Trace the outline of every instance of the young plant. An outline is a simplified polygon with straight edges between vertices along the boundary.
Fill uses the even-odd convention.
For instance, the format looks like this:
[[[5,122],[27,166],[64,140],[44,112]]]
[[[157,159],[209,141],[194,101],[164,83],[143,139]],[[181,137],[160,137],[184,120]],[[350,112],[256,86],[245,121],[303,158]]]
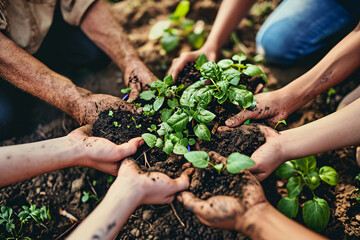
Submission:
[[[356,188],[355,192],[357,195],[356,200],[360,205],[360,188],[359,190],[360,186],[360,173],[355,177],[354,184]]]
[[[136,121],[134,117],[132,117],[133,122],[134,121],[136,129],[137,128],[139,128],[143,125],[139,124],[137,125]]]
[[[5,228],[7,232],[12,233],[13,237],[14,236],[16,232],[15,229],[14,219],[12,217],[13,209],[9,207],[5,206],[3,206],[1,207],[0,220],[0,225],[5,224]]]
[[[299,209],[299,197],[304,187],[308,187],[311,191],[313,195],[313,199],[305,202],[302,211],[303,218],[306,225],[311,229],[318,232],[324,230],[328,223],[330,215],[330,212],[328,204],[325,200],[316,196],[314,191],[320,184],[321,180],[332,186],[337,186],[339,179],[337,172],[332,168],[328,166],[324,166],[319,169],[315,166],[317,165],[315,156],[288,161],[283,164],[276,170],[276,174],[280,177],[289,179],[287,185],[286,185],[288,196],[282,198],[279,202],[277,207],[279,211],[290,218],[293,218],[297,216]]]
[[[42,208],[36,208],[38,207],[34,204],[31,204],[30,207],[26,206],[22,206],[23,210],[23,211],[20,212],[18,216],[22,222],[26,222],[31,218],[35,220],[38,224],[44,227],[45,227],[44,222],[47,220],[51,220],[51,215],[50,217],[49,209],[45,206],[40,207]]]
[[[98,196],[94,195],[95,194],[90,194],[90,192],[85,192],[84,190],[83,195],[81,199],[82,202],[85,203],[89,201],[89,199],[95,199],[93,200],[97,201],[99,200]]]
[[[284,120],[280,120],[282,121],[278,121],[274,128],[275,131],[276,129],[276,128],[280,123],[284,123],[282,124],[287,125],[286,121]]]
[[[187,38],[193,48],[199,49],[203,44],[205,40],[204,33],[204,21],[197,21],[196,24],[193,20],[189,20],[185,18],[190,8],[190,1],[182,0],[177,6],[174,12],[170,15],[168,20],[160,21],[155,24],[152,28],[149,35],[150,40],[160,39],[161,44],[163,49],[167,52],[174,50],[179,44],[181,40]]]
[[[332,96],[336,94],[336,90],[333,88],[329,88],[327,92],[327,96],[326,103],[329,104],[330,104],[330,100]]]
[[[244,170],[249,168],[255,164],[255,162],[249,157],[243,154],[242,154],[235,152],[229,156],[227,160],[227,165],[226,163],[225,168],[229,173],[234,174],[236,174]],[[224,168],[224,167],[223,163],[216,164],[216,165],[208,161],[210,160],[208,153],[207,153],[203,151],[192,151],[184,154],[185,159],[191,163],[196,167],[201,168],[205,168],[209,166],[209,165],[218,171],[219,175]]]

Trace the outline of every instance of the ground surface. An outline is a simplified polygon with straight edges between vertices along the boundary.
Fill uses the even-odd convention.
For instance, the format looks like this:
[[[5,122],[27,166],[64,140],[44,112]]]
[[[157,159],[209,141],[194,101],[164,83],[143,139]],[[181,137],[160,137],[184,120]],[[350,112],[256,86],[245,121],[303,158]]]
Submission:
[[[0,205],[6,205],[12,207],[16,213],[20,212],[21,206],[29,203],[48,206],[52,216],[52,220],[45,223],[47,229],[39,226],[33,222],[24,227],[23,233],[34,239],[50,239],[63,238],[66,231],[75,225],[67,218],[59,214],[60,209],[65,210],[73,215],[81,221],[96,207],[97,201],[91,198],[86,204],[80,201],[84,191],[96,194],[101,198],[106,192],[111,183],[107,175],[94,170],[81,167],[61,170],[43,175],[0,189]],[[353,181],[354,177],[360,170],[356,164],[354,148],[346,148],[317,155],[319,165],[329,165],[335,168],[340,176],[340,182],[338,186],[329,188],[318,188],[330,205],[331,215],[328,227],[322,234],[332,239],[358,239],[360,235],[360,207],[356,204]],[[159,45],[147,40],[147,35],[152,24],[159,19],[163,19],[176,7],[176,2],[171,0],[148,1],[142,0],[125,0],[111,6],[120,22],[125,28],[143,60],[156,75],[161,78],[168,68],[172,58],[178,55],[182,51],[186,51],[190,49],[187,45],[166,56],[161,53]],[[196,233],[209,234],[209,239],[215,231],[218,239],[244,239],[243,235],[232,232],[215,230],[203,226],[194,220],[193,216],[182,208],[179,203],[174,202],[174,207],[185,225],[184,229],[176,218],[170,205],[162,206],[145,206],[136,210],[131,216],[127,225],[119,234],[118,239],[174,239],[180,231],[185,233],[188,239],[195,239]],[[76,123],[67,116],[51,107],[33,99],[28,119],[33,119],[21,125],[26,131],[20,132],[18,136],[0,142],[0,146],[10,145],[43,140],[63,136],[77,127]],[[324,93],[289,117],[289,125],[283,129],[295,127],[315,120],[334,112],[341,99],[356,86],[356,80],[360,76],[355,76],[335,88],[337,93],[330,98],[330,102],[326,103],[327,95]],[[111,94],[117,96],[122,96],[120,92],[122,85],[122,74],[113,63],[97,73],[76,73],[72,78],[78,84],[94,92]],[[311,65],[285,69],[284,68],[264,66],[269,78],[268,89],[273,90],[284,85],[306,71]],[[249,49],[250,54],[254,54],[254,38],[264,16],[252,15],[241,23],[241,30],[237,31],[238,36]],[[220,1],[200,0],[192,2],[192,8],[189,16],[194,19],[202,19],[209,25],[214,18]],[[273,175],[262,183],[268,199],[275,206],[281,197],[286,194],[285,182]],[[231,53],[238,52],[235,45],[230,42],[224,48]],[[272,8],[279,2],[271,0],[268,5]],[[163,166],[154,166],[154,170],[163,169]],[[168,166],[175,160],[163,162]],[[265,17],[272,10],[263,12]],[[172,233],[172,226],[176,226],[176,231]],[[302,217],[298,216],[297,220],[301,222]],[[174,174],[177,169],[167,174]],[[4,229],[0,227],[0,234]]]

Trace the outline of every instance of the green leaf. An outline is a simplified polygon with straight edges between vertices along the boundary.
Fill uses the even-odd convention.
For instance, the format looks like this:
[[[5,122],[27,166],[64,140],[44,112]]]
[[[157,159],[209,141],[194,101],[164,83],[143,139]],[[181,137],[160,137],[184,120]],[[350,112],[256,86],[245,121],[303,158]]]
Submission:
[[[304,175],[303,179],[304,181],[308,186],[311,190],[313,190],[317,188],[320,184],[320,180],[319,175],[318,173],[314,171],[315,172],[311,172],[307,175]]]
[[[160,96],[156,97],[155,102],[154,100],[153,107],[155,111],[158,111],[160,109],[163,104],[165,99],[163,98],[165,97],[158,97]]]
[[[335,186],[337,185],[339,181],[339,177],[336,171],[336,170],[331,167],[327,166],[323,166],[319,171],[319,175],[321,179],[322,180],[330,185]]]
[[[148,133],[144,133],[146,134],[142,134],[142,137],[146,143],[149,147],[153,147],[155,146],[157,137],[155,135]]]
[[[161,138],[157,138],[155,146],[159,148],[163,147],[164,142],[163,141]]]
[[[277,209],[286,216],[290,218],[293,218],[297,216],[299,209],[299,203],[297,198],[283,197],[279,202],[277,206]]]
[[[170,141],[172,140],[167,140],[166,139],[165,144],[163,148],[163,151],[168,154],[170,154],[172,151],[174,146],[172,142]]]
[[[174,149],[173,150],[174,153],[180,155],[184,155],[182,154],[188,153],[188,151],[186,147],[184,146],[179,142],[178,141],[175,145]]]
[[[179,143],[185,147],[189,146],[188,145],[188,139],[186,138],[182,138],[184,139],[181,139]]]
[[[81,199],[83,203],[86,203],[89,199],[89,195],[90,197],[89,192],[85,192],[82,194],[84,194]]]
[[[316,168],[316,160],[315,156],[304,157],[306,158],[297,159],[296,161],[300,170],[305,172],[306,173],[314,171]]]
[[[175,98],[172,100],[169,99],[167,102],[168,106],[173,109],[174,109],[179,106],[179,103],[177,99]]]
[[[168,86],[172,85],[173,83],[173,79],[172,75],[168,75],[164,78],[163,82]]]
[[[218,172],[220,175],[222,168],[223,170],[224,164],[223,163],[219,163],[219,164],[214,165],[214,167]]]
[[[224,93],[227,93],[228,91],[229,86],[229,82],[225,80],[226,81],[219,81],[217,84]]]
[[[172,142],[174,144],[180,141],[183,137],[182,133],[180,132],[176,132],[178,133],[174,133],[170,134],[169,138]]]
[[[247,68],[243,71],[244,74],[253,77],[251,76],[255,76],[259,75],[264,74],[262,70],[257,66],[252,64],[246,64]]]
[[[170,33],[166,32],[161,39],[162,48],[167,52],[171,51],[177,47],[179,43],[179,37],[177,35]]]
[[[240,72],[232,68],[225,70],[221,75],[221,80],[223,81],[227,81],[231,84],[234,85],[238,85],[238,84],[240,80]]]
[[[192,47],[195,47],[193,48],[198,49],[202,47],[205,41],[205,37],[203,33],[204,32],[198,33],[191,32],[188,36],[188,39]]]
[[[222,59],[224,60],[220,60],[217,64],[220,68],[224,70],[228,68],[233,64],[235,63],[231,60],[229,59]]]
[[[143,110],[144,112],[148,112],[153,110],[153,106],[149,104],[145,104],[147,105],[144,105]]]
[[[240,106],[245,109],[251,106],[253,102],[253,95],[250,91],[242,89],[239,88],[234,86],[230,86],[228,92],[229,101],[234,104]]]
[[[192,151],[184,154],[185,159],[191,163],[196,167],[200,168],[204,168],[208,166],[209,162],[209,157],[208,153],[207,153],[203,151]]]
[[[173,14],[171,15],[173,15],[179,18],[179,19],[184,18],[187,14],[190,8],[190,1],[184,0],[180,2],[177,6]]]
[[[240,172],[253,166],[255,163],[250,157],[240,153],[236,152],[234,152],[228,157],[226,166],[227,171],[233,174],[236,174]]]
[[[157,22],[151,29],[148,37],[150,41],[151,40],[157,39],[163,36],[166,30],[170,27],[171,23],[171,21],[167,20]]]
[[[159,92],[163,92],[163,93],[165,92],[167,87],[165,83],[163,81],[157,80],[152,82],[149,85],[152,90],[156,90],[155,89],[159,90]]]
[[[200,70],[201,66],[205,63],[209,61],[208,60],[205,54],[202,54],[198,56],[195,61],[195,68],[198,70]]]
[[[201,123],[197,125],[194,128],[194,132],[196,136],[204,140],[210,141],[211,137],[211,134],[208,128],[204,123]]]
[[[125,94],[126,94],[130,93],[131,89],[131,87],[127,87],[129,88],[121,89],[121,92]]]
[[[241,63],[241,62],[246,60],[247,58],[247,56],[245,54],[241,53],[237,54],[232,56],[232,60],[237,61],[240,65]]]
[[[160,109],[161,116],[162,117],[160,117],[163,122],[165,122],[170,118],[174,111],[173,109],[169,109],[165,108],[161,110]]]
[[[188,143],[189,143],[190,146],[194,145],[196,142],[197,141],[193,138],[190,138]]]
[[[165,122],[164,122],[160,124],[160,128],[157,132],[159,136],[162,136],[167,134],[173,131],[173,129]]]
[[[216,81],[220,79],[221,70],[220,69],[217,65],[216,63],[212,62],[205,62],[200,69],[200,72],[202,76],[206,79],[210,78]]]
[[[305,203],[302,210],[303,212],[303,218],[306,225],[311,229],[317,232],[319,232],[325,229],[328,223],[330,216],[330,210],[328,204],[325,199],[317,198],[312,199],[314,200],[310,200],[306,202]]]
[[[108,114],[108,116],[114,117],[113,116],[113,111],[111,109]]]
[[[174,130],[174,131],[178,132],[182,132],[186,127],[189,121],[189,117],[186,113],[182,113],[178,114],[178,112],[175,112],[167,121],[167,122]]]
[[[156,97],[154,91],[150,90],[145,91],[141,92],[139,96],[140,96],[140,100],[141,99],[148,101]]]
[[[286,186],[288,194],[288,197],[293,198],[297,197],[301,192],[303,188],[303,182],[301,177],[297,176],[293,176],[291,177],[290,177],[288,182]]]
[[[198,109],[197,114],[194,114],[193,116],[195,120],[201,123],[208,123],[213,120],[216,116],[216,115],[209,111],[204,109]]]
[[[275,171],[276,175],[282,178],[290,178],[296,171],[295,167],[293,163],[289,161],[288,161],[279,166],[279,168]]]
[[[194,98],[197,103],[198,103],[198,107],[204,108],[205,109],[212,100],[212,96],[213,90],[212,90],[207,87],[205,87],[200,89],[195,93],[193,94],[195,95]],[[191,102],[191,99],[190,100]]]
[[[190,107],[191,103],[192,105],[194,101],[193,100],[194,96],[193,95],[196,91],[198,89],[205,85],[206,80],[200,80],[196,82],[188,87],[183,93],[180,99],[180,104],[183,108],[187,108]]]

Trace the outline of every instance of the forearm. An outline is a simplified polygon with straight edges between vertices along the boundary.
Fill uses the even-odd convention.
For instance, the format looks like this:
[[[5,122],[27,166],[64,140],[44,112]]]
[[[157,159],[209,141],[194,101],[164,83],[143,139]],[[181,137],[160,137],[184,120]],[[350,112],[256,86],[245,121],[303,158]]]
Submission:
[[[0,187],[1,187],[29,178],[48,172],[72,166],[76,166],[80,164],[83,159],[83,154],[82,141],[65,137],[42,141],[33,143],[10,146],[0,147],[0,169],[5,169],[0,176]]]
[[[83,32],[98,46],[119,66],[122,71],[124,71],[129,63],[133,61],[140,61],[140,60],[136,51],[131,44],[123,30],[106,5],[103,0],[99,0],[90,8],[84,17],[82,21],[80,26]]]
[[[79,113],[84,110],[79,105],[81,99],[91,93],[84,89],[75,86],[69,79],[54,72],[15,44],[0,32],[0,44],[1,48],[0,55],[0,77],[8,81],[23,90],[41,99],[65,112],[80,122]]]
[[[285,239],[283,240],[292,239],[297,239],[301,240],[306,239],[326,239],[296,222],[288,218],[277,210],[267,202],[256,205],[256,206],[249,210],[249,212],[241,219],[247,218],[246,224],[245,229],[243,233],[249,236],[253,239]]]
[[[290,114],[311,100],[324,91],[344,80],[360,67],[360,32],[358,27],[333,48],[322,60],[306,73],[280,90],[282,94],[285,98],[291,98],[288,108]]]
[[[114,239],[122,227],[126,222],[131,213],[133,212],[140,203],[140,199],[141,193],[128,186],[115,186],[115,182],[111,187],[103,200],[99,205],[81,224],[70,236],[68,239]]]
[[[279,141],[282,147],[282,155],[284,156],[284,160],[289,160],[308,156],[327,151],[353,145],[360,145],[360,132],[358,131],[360,128],[360,98],[342,109],[323,118],[300,127],[280,132]]]
[[[221,5],[218,12],[213,26],[209,36],[205,43],[203,48],[207,48],[212,49],[216,52],[225,43],[231,33],[236,27],[239,23],[242,18],[246,15],[254,0],[224,0]]]

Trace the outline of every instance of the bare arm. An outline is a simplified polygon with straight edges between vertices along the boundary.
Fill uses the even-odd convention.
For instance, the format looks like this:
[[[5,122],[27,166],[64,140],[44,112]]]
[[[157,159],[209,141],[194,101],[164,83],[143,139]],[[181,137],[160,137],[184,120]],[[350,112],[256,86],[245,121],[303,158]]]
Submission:
[[[230,127],[238,126],[248,119],[267,119],[270,125],[275,125],[277,121],[285,119],[293,112],[311,100],[324,91],[346,79],[348,77],[360,67],[360,22],[357,27],[341,41],[317,64],[310,70],[286,86],[276,91],[272,92],[259,94],[255,96],[258,104],[253,110],[246,110],[231,118],[225,124]]]
[[[87,90],[76,86],[67,78],[58,74],[51,70],[39,61],[19,47],[0,32],[0,44],[1,48],[0,55],[0,76],[14,85],[27,92],[41,99],[65,112],[77,120],[81,125],[94,122],[100,112],[111,107],[116,108],[121,105],[126,109],[130,110],[135,110],[134,106],[130,106],[120,99],[112,96],[100,94],[94,94]]]
[[[173,75],[174,79],[176,79],[180,71],[183,69],[187,62],[194,62],[198,55],[205,54],[209,61],[216,61],[218,54],[219,50],[226,41],[231,33],[236,27],[239,23],[242,18],[244,17],[255,0],[224,0],[221,5],[217,14],[213,27],[208,38],[204,44],[199,50],[195,51],[182,53],[178,58],[174,59],[172,65],[167,73]]]
[[[122,162],[117,178],[109,190],[104,199],[99,205],[81,224],[70,236],[68,239],[114,239],[122,227],[126,222],[131,213],[139,206],[143,204],[166,204],[173,201],[175,193],[187,189],[189,185],[189,179],[188,175],[191,174],[192,169],[187,169],[178,179],[172,179],[164,174],[155,172],[149,173],[143,173],[133,161],[127,159]]]
[[[156,78],[142,62],[139,57],[136,51],[129,41],[121,26],[113,16],[103,0],[99,0],[88,10],[82,21],[80,26],[83,32],[113,60],[125,74],[124,79],[126,84],[133,88],[129,100],[134,100],[138,95],[143,87],[149,83],[156,80]],[[135,82],[134,76],[138,78],[139,82]]]
[[[4,186],[32,177],[48,172],[64,168],[75,166],[85,166],[92,167],[111,174],[116,175],[118,168],[117,162],[126,157],[135,153],[137,149],[143,142],[142,138],[135,138],[127,143],[121,145],[117,145],[103,138],[91,137],[87,134],[91,131],[90,126],[85,126],[73,131],[67,136],[39,142],[10,146],[0,147],[0,169],[6,169],[0,176],[0,187]]]

